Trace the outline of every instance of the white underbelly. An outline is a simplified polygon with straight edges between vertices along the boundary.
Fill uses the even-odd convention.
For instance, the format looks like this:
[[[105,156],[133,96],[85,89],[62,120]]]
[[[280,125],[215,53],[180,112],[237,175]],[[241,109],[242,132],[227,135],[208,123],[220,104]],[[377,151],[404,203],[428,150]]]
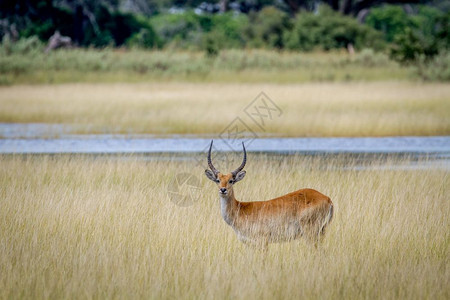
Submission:
[[[293,240],[300,237],[302,234],[302,230],[300,225],[298,221],[286,222],[278,222],[271,220],[257,225],[246,226],[244,223],[243,225],[234,227],[234,229],[240,240],[246,242],[252,241],[263,240],[272,243],[285,242]]]

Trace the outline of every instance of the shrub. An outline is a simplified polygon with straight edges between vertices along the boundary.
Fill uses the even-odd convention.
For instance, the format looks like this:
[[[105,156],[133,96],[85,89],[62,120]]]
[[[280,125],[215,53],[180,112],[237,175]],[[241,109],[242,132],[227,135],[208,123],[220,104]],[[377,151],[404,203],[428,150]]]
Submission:
[[[129,38],[128,38],[126,42],[127,46],[131,47],[144,48],[148,48],[146,49],[153,48],[161,46],[160,45],[158,37],[152,27],[148,27],[146,28],[141,28],[139,32],[135,33]]]
[[[17,25],[18,30],[21,37],[25,37],[38,36],[41,40],[46,41],[58,30],[62,35],[71,37],[76,43],[82,46],[94,46],[99,47],[110,46],[122,46],[133,35],[139,35],[134,38],[142,43],[142,39],[146,40],[143,44],[157,44],[157,39],[151,26],[147,19],[133,14],[122,12],[116,9],[117,3],[107,3],[103,1],[84,1],[86,4],[78,4],[73,1],[64,5],[57,1],[43,0],[37,1],[27,1],[26,5],[22,3],[16,6],[8,4],[6,13],[0,11],[0,18],[5,18],[8,23]],[[78,16],[80,6],[85,6],[90,8],[90,16]],[[88,19],[91,21],[86,21],[82,19]]]
[[[211,35],[220,48],[241,48],[245,46],[245,38],[243,37],[243,33],[249,22],[247,15],[242,14],[240,15],[234,15],[230,13],[213,15],[212,22]]]
[[[325,50],[346,48],[348,44],[352,44],[359,49],[368,47],[378,49],[383,48],[384,44],[381,34],[368,26],[359,24],[354,18],[344,16],[332,10],[327,6],[322,5],[318,14],[309,13],[303,12],[297,15],[294,24],[293,29],[289,32],[285,32],[284,39],[287,48],[299,50],[310,51],[317,48]]]
[[[387,66],[392,63],[389,59],[388,55],[382,52],[375,52],[373,49],[365,48],[355,56],[354,62],[365,67],[382,67]]]
[[[419,76],[424,80],[429,81],[450,81],[450,51],[442,51],[432,58],[427,60],[422,56],[420,60],[415,67]]]
[[[33,54],[37,52],[43,53],[44,45],[37,36],[34,36],[26,38],[22,38],[15,42],[13,42],[5,35],[0,46],[0,52],[2,55],[21,54],[19,55]]]
[[[391,57],[402,63],[421,63],[425,62],[436,55],[440,52],[448,50],[450,46],[449,29],[450,17],[450,13],[445,14],[433,8],[420,6],[417,15],[408,16],[411,26],[403,28],[401,32],[395,34],[391,51]]]
[[[269,48],[284,48],[283,33],[291,28],[291,24],[288,15],[272,6],[267,6],[258,13],[252,12],[249,16],[249,23],[246,27],[244,33],[248,41],[248,46],[253,47],[260,48],[264,47]]]
[[[73,24],[74,20],[73,15],[69,10],[52,6],[51,1],[31,1],[27,4],[29,11],[27,17],[21,16],[15,16],[15,19],[11,20],[11,23],[15,23],[23,26],[18,26],[21,37],[29,37],[36,36],[43,40],[48,40],[53,35],[56,30],[60,31],[62,35],[71,35],[73,32]]]
[[[393,59],[402,63],[408,63],[417,61],[421,57],[430,57],[436,55],[438,52],[437,46],[434,40],[424,36],[418,31],[414,31],[410,28],[406,28],[404,33],[396,35],[394,40],[394,44],[391,49],[391,56]]]
[[[151,18],[150,21],[157,34],[161,39],[163,45],[174,46],[178,48],[188,48],[192,41],[196,41],[198,43],[201,39],[199,36],[202,31],[201,27],[196,15],[190,12],[189,13],[177,14],[162,14]]]
[[[385,38],[389,42],[395,42],[396,37],[400,35],[404,35],[408,29],[421,32],[422,35],[427,36],[435,36],[439,30],[443,29],[441,26],[445,14],[438,9],[429,6],[421,5],[415,7],[415,13],[411,14],[407,14],[403,7],[396,5],[384,5],[384,6],[371,9],[366,19],[366,24],[382,32]]]
[[[161,39],[163,44],[172,47],[187,49],[191,48],[198,49],[205,49],[207,43],[213,43],[222,48],[239,48],[244,46],[244,40],[242,36],[243,27],[249,22],[246,15],[234,16],[229,13],[217,15],[197,15],[192,12],[188,12],[180,14],[162,14],[151,18],[150,21],[157,34]]]
[[[97,47],[102,47],[111,45],[115,46],[119,46],[130,43],[135,46],[146,47],[152,47],[157,46],[159,40],[152,26],[146,18],[127,13],[118,12],[111,12],[106,6],[99,6],[95,14],[96,14],[99,32],[95,32],[93,28],[89,26],[85,34],[83,42],[84,45],[93,45]]]
[[[204,43],[204,48],[207,57],[212,57],[210,58],[216,57],[219,53],[219,47],[217,43],[217,39],[211,34],[209,34],[205,36]]]
[[[410,27],[412,23],[408,16],[402,7],[393,5],[387,5],[382,7],[376,8],[372,8],[365,21],[367,25],[372,27],[382,32],[385,38],[389,42],[393,42],[396,35],[404,32],[406,27]]]

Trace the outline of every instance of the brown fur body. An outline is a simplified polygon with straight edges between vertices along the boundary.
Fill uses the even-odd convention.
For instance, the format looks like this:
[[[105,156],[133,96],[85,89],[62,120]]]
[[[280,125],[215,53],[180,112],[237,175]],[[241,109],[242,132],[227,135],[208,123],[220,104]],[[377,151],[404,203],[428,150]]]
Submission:
[[[234,194],[233,187],[229,182],[232,178],[232,174],[225,175],[218,173],[219,184],[219,188],[226,188],[228,192],[226,195],[220,195],[222,215],[224,219],[235,231],[241,241],[250,243],[261,242],[265,244],[269,243],[290,241],[298,238],[302,236],[313,242],[317,242],[319,238],[324,232],[326,225],[331,221],[333,213],[333,205],[330,198],[315,190],[311,189],[302,189],[267,201],[241,202],[236,199]]]

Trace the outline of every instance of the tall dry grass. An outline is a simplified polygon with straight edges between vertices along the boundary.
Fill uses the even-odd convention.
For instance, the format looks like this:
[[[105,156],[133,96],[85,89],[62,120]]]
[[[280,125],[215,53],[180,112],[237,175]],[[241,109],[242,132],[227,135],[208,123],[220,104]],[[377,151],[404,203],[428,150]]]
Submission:
[[[302,241],[270,246],[267,253],[244,247],[221,218],[216,188],[203,175],[203,169],[193,161],[166,159],[158,161],[139,160],[133,157],[124,158],[69,156],[0,156],[0,298],[62,299],[67,298],[176,298],[201,299],[248,298],[367,299],[448,299],[450,295],[450,227],[449,174],[447,169],[408,170],[411,161],[406,158],[398,162],[392,160],[368,162],[363,170],[353,168],[357,161],[326,158],[288,157],[280,159],[250,154],[246,178],[235,187],[239,200],[263,200],[303,187],[314,188],[331,197],[336,207],[334,218],[319,251]],[[169,201],[167,187],[175,174],[183,172],[195,174],[200,181],[199,199],[190,207],[180,207]],[[398,163],[407,167],[401,169],[389,168]]]
[[[260,135],[272,134],[286,136],[381,136],[404,135],[450,135],[450,119],[448,115],[450,108],[450,84],[427,84],[388,82],[377,83],[317,83],[290,85],[264,84],[205,84],[171,83],[133,84],[80,84],[0,87],[0,122],[35,122],[68,124],[77,133],[143,133],[166,134],[216,134],[222,132],[236,117],[240,117],[251,129]],[[272,120],[266,118],[265,127],[261,130],[244,112],[244,108],[251,103],[262,90],[284,111],[281,117],[273,116]]]

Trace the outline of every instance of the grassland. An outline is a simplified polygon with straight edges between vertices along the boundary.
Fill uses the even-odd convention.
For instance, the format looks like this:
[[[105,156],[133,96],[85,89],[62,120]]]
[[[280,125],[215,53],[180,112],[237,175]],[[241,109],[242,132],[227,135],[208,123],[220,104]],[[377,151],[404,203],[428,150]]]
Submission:
[[[203,175],[203,169],[193,161],[145,161],[132,157],[117,159],[105,157],[62,156],[0,156],[0,298],[65,299],[119,298],[208,299],[299,299],[448,299],[450,295],[450,228],[449,174],[447,170],[434,169],[414,170],[389,168],[395,164],[410,165],[410,159],[365,162],[367,168],[357,171],[351,167],[357,162],[326,158],[290,157],[279,160],[261,155],[250,155],[248,165],[248,175],[235,189],[240,200],[267,199],[303,187],[315,188],[330,196],[336,205],[335,217],[319,250],[314,249],[302,240],[280,245],[271,245],[267,253],[243,246],[221,218],[216,189]],[[199,199],[190,207],[179,207],[169,200],[167,192],[168,184],[175,175],[183,172],[190,173],[200,179]]]
[[[11,52],[0,46],[0,85],[39,83],[49,84],[75,82],[145,82],[152,81],[163,82],[172,81],[242,83],[266,82],[281,83],[293,83],[317,81],[328,82],[407,80],[418,79],[415,69],[400,66],[383,54],[377,54],[370,50],[365,50],[355,55],[351,56],[344,52],[314,53],[282,52],[258,50],[224,50],[216,57],[207,57],[203,52],[157,51],[120,50],[106,49],[101,50],[87,49],[62,50],[45,54],[41,48],[34,49],[29,45],[24,45]]]
[[[87,84],[37,85],[17,85],[0,88],[0,122],[15,123],[36,123],[67,124],[74,133],[140,133],[163,134],[219,134],[238,116],[249,128],[260,136],[269,134],[279,136],[363,136],[450,135],[450,120],[447,115],[450,110],[450,85],[441,83],[383,82],[361,83],[350,83],[258,84],[191,83]],[[282,115],[274,114],[272,119],[266,118],[263,130],[243,111],[261,91],[265,92],[282,111]]]

